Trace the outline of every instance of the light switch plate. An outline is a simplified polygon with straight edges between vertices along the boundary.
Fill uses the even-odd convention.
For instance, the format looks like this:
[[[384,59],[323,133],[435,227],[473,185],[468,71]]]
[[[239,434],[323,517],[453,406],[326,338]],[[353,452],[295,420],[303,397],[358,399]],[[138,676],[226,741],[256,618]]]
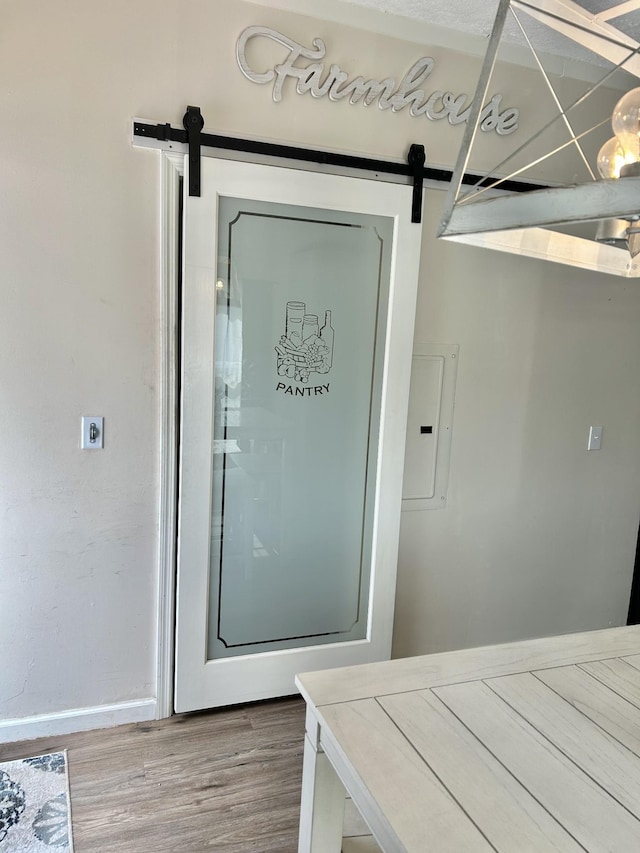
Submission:
[[[104,426],[104,418],[101,416],[82,416],[81,421],[81,449],[102,449],[104,446],[103,434]]]
[[[597,450],[601,449],[601,445],[603,428],[602,426],[590,426],[589,433],[587,449],[590,450]]]

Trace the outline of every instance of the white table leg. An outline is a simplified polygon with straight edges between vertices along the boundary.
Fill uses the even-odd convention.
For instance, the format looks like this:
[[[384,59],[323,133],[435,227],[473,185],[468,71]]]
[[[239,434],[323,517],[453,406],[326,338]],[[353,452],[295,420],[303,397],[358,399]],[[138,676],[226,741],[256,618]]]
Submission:
[[[342,838],[346,791],[327,757],[319,745],[319,728],[315,717],[307,710],[307,731],[305,737],[301,805],[300,827],[298,853],[341,853]]]

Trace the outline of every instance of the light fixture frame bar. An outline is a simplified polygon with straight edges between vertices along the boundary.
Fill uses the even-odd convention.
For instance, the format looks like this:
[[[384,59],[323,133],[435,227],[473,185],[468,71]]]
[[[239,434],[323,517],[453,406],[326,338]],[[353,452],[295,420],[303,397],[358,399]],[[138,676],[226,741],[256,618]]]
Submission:
[[[595,19],[599,21],[609,21],[638,10],[637,0],[628,0],[624,2],[605,10],[603,10],[595,15]]]

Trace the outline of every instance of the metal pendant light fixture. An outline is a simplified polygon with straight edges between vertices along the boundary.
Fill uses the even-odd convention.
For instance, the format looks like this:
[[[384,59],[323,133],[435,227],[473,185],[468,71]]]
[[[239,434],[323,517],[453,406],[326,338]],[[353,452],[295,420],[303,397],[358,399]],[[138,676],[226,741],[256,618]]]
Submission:
[[[482,67],[470,115],[445,204],[438,237],[628,277],[640,277],[640,88],[633,78],[640,78],[640,44],[628,33],[612,25],[611,21],[628,21],[631,14],[640,27],[640,0],[628,0],[597,13],[571,0],[500,0],[493,30]],[[481,107],[495,71],[506,24],[516,28],[530,51],[544,91],[551,94],[557,113],[545,120],[541,129],[524,141],[518,140],[512,152],[501,158],[500,163],[470,190],[463,185],[463,177],[471,161]],[[588,54],[597,80],[584,86],[586,91],[563,106],[552,77],[544,68],[543,54],[534,47],[531,33],[552,32],[552,38],[568,39]],[[577,183],[574,172],[566,183],[553,173],[546,189],[515,193],[501,192],[503,182],[534,174],[539,181],[541,168],[560,152],[565,156],[573,150],[588,180]],[[614,136],[592,153],[587,149],[599,140],[610,121]],[[601,116],[596,109],[618,88],[617,103]],[[576,130],[576,121],[584,123],[585,110],[589,110],[588,127]],[[552,139],[549,149],[541,152],[542,141]],[[619,97],[620,85],[631,90]],[[531,159],[522,159],[529,148]]]

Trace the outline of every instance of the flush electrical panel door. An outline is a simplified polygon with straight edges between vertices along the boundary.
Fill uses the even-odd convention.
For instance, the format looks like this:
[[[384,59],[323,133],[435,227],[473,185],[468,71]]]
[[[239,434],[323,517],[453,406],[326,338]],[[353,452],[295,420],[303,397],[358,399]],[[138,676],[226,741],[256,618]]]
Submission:
[[[408,417],[403,488],[403,510],[422,510],[446,507],[449,473],[449,464],[455,393],[455,384],[459,349],[458,345],[418,344],[414,344]]]

